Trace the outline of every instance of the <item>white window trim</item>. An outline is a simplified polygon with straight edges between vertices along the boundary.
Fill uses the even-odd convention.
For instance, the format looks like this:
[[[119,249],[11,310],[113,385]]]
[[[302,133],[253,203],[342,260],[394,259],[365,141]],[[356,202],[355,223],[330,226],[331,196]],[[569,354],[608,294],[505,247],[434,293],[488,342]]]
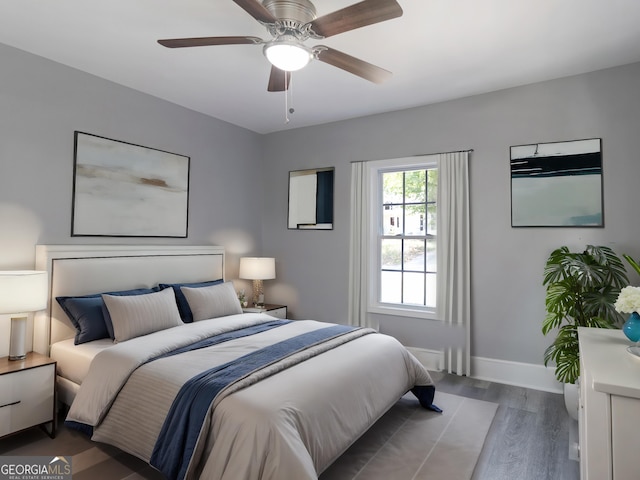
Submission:
[[[368,220],[369,240],[367,256],[369,263],[368,300],[367,310],[369,313],[427,319],[441,321],[437,319],[435,309],[384,303],[378,301],[379,281],[379,273],[381,269],[377,246],[380,224],[378,220],[379,209],[382,194],[379,182],[379,176],[380,172],[407,169],[414,169],[424,167],[431,168],[437,166],[438,155],[434,154],[375,161],[368,162],[366,171],[368,182]]]

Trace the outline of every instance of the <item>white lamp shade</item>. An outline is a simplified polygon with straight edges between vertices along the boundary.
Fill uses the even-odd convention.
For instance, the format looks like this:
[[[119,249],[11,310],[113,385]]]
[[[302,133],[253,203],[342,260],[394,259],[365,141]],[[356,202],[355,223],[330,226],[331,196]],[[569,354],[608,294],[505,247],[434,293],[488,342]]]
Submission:
[[[242,279],[260,280],[275,279],[275,259],[266,257],[242,257],[240,261],[239,277]]]
[[[46,271],[0,271],[0,314],[12,314],[30,312],[46,309],[47,300],[47,289],[48,283]]]

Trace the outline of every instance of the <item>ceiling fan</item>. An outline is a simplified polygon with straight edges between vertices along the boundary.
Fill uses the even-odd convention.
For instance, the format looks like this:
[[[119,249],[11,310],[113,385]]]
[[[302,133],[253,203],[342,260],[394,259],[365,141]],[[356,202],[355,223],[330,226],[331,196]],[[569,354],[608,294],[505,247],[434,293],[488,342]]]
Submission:
[[[169,48],[177,48],[203,46],[247,44],[263,45],[263,52],[272,65],[267,91],[286,91],[290,83],[291,72],[303,68],[314,58],[375,83],[382,83],[391,76],[391,72],[349,55],[323,45],[317,45],[310,48],[303,43],[310,38],[321,39],[373,24],[399,17],[404,13],[396,0],[365,0],[317,18],[315,6],[308,0],[262,0],[232,0],[264,26],[272,36],[271,41],[252,36],[226,36],[168,39],[158,40],[159,44]]]

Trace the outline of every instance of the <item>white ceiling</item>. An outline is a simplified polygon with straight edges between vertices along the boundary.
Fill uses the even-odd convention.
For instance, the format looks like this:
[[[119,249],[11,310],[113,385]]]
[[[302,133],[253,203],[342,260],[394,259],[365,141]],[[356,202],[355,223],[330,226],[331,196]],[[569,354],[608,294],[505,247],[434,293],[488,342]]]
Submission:
[[[269,39],[266,29],[230,0],[1,0],[0,5],[0,42],[44,57],[260,133],[265,133],[418,106],[500,89],[640,61],[640,0],[398,0],[404,11],[402,17],[317,41],[306,41],[309,46],[324,44],[394,72],[393,78],[380,86],[316,60],[293,76],[290,122],[285,124],[285,94],[266,92],[270,68],[259,45],[240,45],[169,49],[156,44],[157,39],[182,37],[251,35]],[[318,17],[354,3],[358,0],[315,0]]]

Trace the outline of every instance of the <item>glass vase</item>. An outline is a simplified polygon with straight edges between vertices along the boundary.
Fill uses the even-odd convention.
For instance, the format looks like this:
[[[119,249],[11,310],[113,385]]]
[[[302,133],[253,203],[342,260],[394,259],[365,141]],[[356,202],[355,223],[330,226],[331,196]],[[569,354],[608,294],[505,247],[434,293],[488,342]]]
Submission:
[[[623,325],[622,329],[627,338],[633,342],[638,342],[640,339],[640,315],[636,312],[632,312],[627,320]]]

